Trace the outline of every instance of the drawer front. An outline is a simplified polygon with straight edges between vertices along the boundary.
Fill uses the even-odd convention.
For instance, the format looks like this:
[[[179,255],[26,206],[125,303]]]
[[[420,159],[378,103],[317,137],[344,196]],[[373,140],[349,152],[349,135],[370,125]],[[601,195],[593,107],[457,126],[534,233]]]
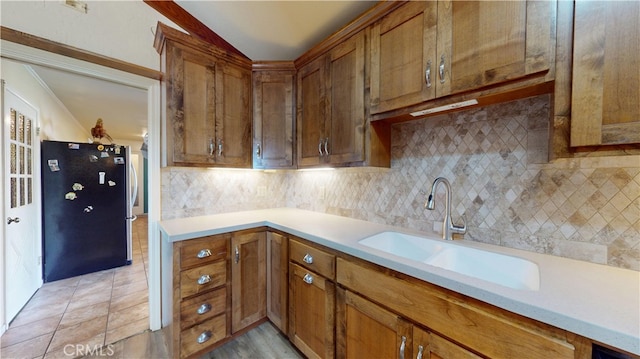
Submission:
[[[306,268],[311,270],[331,280],[335,279],[335,256],[310,246],[304,244],[294,240],[291,240],[290,245],[290,260],[295,262]]]
[[[220,314],[225,313],[227,298],[227,292],[225,287],[196,296],[192,298],[182,301],[180,306],[181,330],[203,322]]]
[[[181,331],[180,356],[182,359],[202,350],[205,350],[217,342],[223,339],[227,336],[226,327],[226,315],[222,314],[213,318],[210,320],[185,330]]]
[[[185,298],[220,286],[225,284],[227,280],[227,264],[226,260],[222,260],[206,265],[186,270],[181,272],[181,279],[180,284],[181,298]]]
[[[189,241],[180,248],[180,252],[181,268],[188,268],[197,265],[201,265],[213,262],[218,260],[227,258],[228,250],[229,235],[221,235],[219,236],[210,236],[199,239]]]

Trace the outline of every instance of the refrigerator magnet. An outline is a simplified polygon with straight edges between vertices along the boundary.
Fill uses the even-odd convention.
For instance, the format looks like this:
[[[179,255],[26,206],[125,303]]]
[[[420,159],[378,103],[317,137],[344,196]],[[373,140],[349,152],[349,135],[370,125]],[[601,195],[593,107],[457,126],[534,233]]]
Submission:
[[[101,144],[97,146],[98,151],[103,151],[104,149],[104,145]]]
[[[94,155],[90,155],[89,159],[91,163],[92,162],[96,162],[98,161],[98,157]]]
[[[107,151],[103,151],[102,153],[101,151],[101,158],[106,158],[110,157],[108,152]]]
[[[105,174],[107,173],[103,172],[99,172],[99,184],[101,184],[101,185],[105,183]]]
[[[113,181],[109,180],[108,183],[109,186],[112,187],[116,185],[117,184]]]
[[[93,206],[88,206],[84,208],[84,212],[86,213],[90,213],[93,209]]]
[[[68,149],[77,150],[80,148],[79,144],[75,143],[68,143]]]
[[[124,157],[115,157],[114,159],[114,163],[117,164],[124,164]]]
[[[52,159],[48,160],[48,165],[50,169],[51,172],[55,172],[60,171],[60,169],[59,164],[57,159]]]
[[[78,197],[77,196],[75,192],[69,192],[65,194],[65,199],[68,200],[74,200]]]
[[[85,187],[82,184],[78,183],[74,183],[72,187],[73,190],[75,191],[79,191],[83,189]]]

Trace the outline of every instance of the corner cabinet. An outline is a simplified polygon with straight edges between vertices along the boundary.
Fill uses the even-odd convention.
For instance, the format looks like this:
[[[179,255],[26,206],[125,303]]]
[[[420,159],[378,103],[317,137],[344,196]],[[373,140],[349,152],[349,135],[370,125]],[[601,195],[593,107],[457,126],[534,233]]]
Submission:
[[[301,67],[297,75],[297,155],[299,167],[368,165],[390,167],[390,125],[380,124],[375,127],[369,124],[365,102],[365,64],[367,30],[364,30],[347,39],[317,58]]]
[[[371,46],[371,114],[379,113],[410,106],[425,101],[507,82],[549,70],[552,63],[554,42],[555,14],[555,1],[461,1],[439,0],[441,1],[409,2],[381,19],[372,25]]]
[[[164,106],[162,112],[166,137],[165,141],[168,165],[177,166],[198,166],[251,167],[251,64],[250,60],[229,54],[207,43],[159,23],[157,28],[154,46],[161,56],[161,70],[164,74],[162,82],[162,102]]]
[[[640,66],[640,1],[580,1],[575,2],[571,123],[571,146],[590,146],[640,143]]]
[[[294,142],[295,135],[294,130],[295,115],[294,96],[295,69],[293,63],[254,63],[253,70],[253,168],[262,169],[295,169]]]

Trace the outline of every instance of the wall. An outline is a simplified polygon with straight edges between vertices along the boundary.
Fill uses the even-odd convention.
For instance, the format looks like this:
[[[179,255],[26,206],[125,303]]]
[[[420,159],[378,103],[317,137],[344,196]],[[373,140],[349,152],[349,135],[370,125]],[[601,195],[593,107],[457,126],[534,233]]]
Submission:
[[[75,141],[86,142],[88,137],[90,137],[90,132],[82,127],[77,121],[49,90],[40,83],[29,70],[29,66],[2,58],[0,61],[0,77],[6,82],[6,86],[22,97],[39,110],[39,121],[41,130],[40,135],[40,139],[45,140]]]
[[[64,5],[64,1],[2,1],[1,22],[3,26],[81,49],[153,69],[159,70],[160,64],[157,52],[153,47],[154,33],[158,20],[179,30],[179,27],[141,1],[85,1],[88,5],[88,13],[83,13]]]
[[[438,175],[448,178],[452,185],[453,220],[458,223],[463,215],[468,226],[467,239],[631,269],[640,270],[640,156],[600,157],[546,161],[549,136],[550,98],[545,95],[537,97],[395,125],[392,134],[392,164],[390,169],[340,169],[322,172],[287,171],[274,173],[186,168],[164,168],[162,176],[162,219],[169,219],[242,210],[287,206],[312,210],[421,230],[439,230],[443,206],[442,187],[438,192],[436,210],[427,212],[423,207],[432,182]],[[266,186],[268,194],[259,197],[258,186]]]

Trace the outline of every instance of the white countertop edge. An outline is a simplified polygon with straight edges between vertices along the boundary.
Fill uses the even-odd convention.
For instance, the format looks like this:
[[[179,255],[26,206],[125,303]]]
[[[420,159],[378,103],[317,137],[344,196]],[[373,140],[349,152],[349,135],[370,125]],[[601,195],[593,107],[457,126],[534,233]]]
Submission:
[[[568,291],[577,298],[563,298],[546,292],[543,281],[551,278],[558,281],[561,288],[571,282],[570,278],[563,281],[556,278],[561,270],[565,277],[573,274],[557,267],[565,263],[589,271],[637,273],[640,282],[640,273],[632,271],[559,257],[466,241],[456,241],[456,243],[528,259],[540,265],[541,287],[539,291],[516,290],[424,264],[414,262],[375,251],[353,243],[372,234],[390,230],[415,234],[420,232],[344,217],[290,208],[266,209],[160,221],[160,228],[166,240],[172,242],[266,226],[383,266],[504,309],[557,327],[640,356],[640,323],[620,325],[596,318],[592,321],[582,319],[589,315],[598,317],[600,312],[610,310],[612,307],[596,308],[582,304],[579,291]],[[319,219],[334,223],[307,230],[304,226],[314,226]],[[576,310],[569,314],[561,300],[575,304]],[[331,234],[347,235],[355,238],[344,239],[333,239]],[[553,263],[549,272],[540,264]],[[636,321],[640,322],[640,314],[636,313]],[[340,225],[352,227],[345,231]],[[301,221],[294,224],[290,221]]]

